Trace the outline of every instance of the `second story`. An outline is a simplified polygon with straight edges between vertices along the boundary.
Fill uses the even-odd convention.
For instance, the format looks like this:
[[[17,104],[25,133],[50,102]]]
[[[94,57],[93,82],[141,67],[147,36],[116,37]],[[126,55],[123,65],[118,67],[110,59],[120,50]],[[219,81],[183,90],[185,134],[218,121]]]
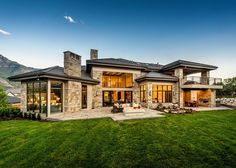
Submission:
[[[98,50],[92,49],[90,53],[90,60],[86,60],[86,72],[90,74],[92,78],[100,81],[102,88],[107,89],[112,89],[116,88],[123,89],[132,89],[137,84],[147,81],[171,82],[174,83],[179,82],[180,88],[185,89],[222,89],[222,78],[215,78],[210,76],[210,71],[216,70],[218,67],[211,65],[188,61],[183,60],[179,60],[165,65],[161,65],[158,63],[149,63],[137,62],[121,58],[104,58],[100,59],[98,56]]]
[[[64,67],[57,66],[39,70],[32,72],[17,75],[10,78],[11,80],[20,81],[24,81],[28,80],[48,78],[67,81],[69,80],[78,81],[84,84],[98,85],[100,89],[107,90],[125,90],[129,91],[133,89],[138,89],[140,85],[147,82],[160,83],[171,83],[173,84],[178,83],[180,88],[185,89],[222,89],[222,79],[210,77],[210,71],[216,70],[218,68],[216,66],[193,62],[181,60],[176,61],[166,65],[162,65],[158,63],[149,63],[137,62],[121,58],[98,58],[98,50],[91,49],[90,54],[90,59],[86,61],[86,66],[81,65],[81,61],[82,57],[76,54],[69,51],[64,52]]]

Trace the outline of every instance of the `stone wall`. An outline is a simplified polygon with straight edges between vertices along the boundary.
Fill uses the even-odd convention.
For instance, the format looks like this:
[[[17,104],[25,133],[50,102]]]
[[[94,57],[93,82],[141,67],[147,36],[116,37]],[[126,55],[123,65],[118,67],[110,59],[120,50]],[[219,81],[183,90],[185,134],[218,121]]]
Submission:
[[[64,112],[66,113],[70,113],[79,112],[81,109],[81,82],[70,81],[66,81],[64,85]]]
[[[21,82],[21,111],[26,112],[27,110],[27,84],[25,82]]]

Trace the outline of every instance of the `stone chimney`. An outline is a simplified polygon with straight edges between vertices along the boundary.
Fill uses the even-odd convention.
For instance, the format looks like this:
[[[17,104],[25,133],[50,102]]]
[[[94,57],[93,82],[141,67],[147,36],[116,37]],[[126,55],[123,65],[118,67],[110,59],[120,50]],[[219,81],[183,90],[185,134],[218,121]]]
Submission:
[[[91,49],[90,52],[90,60],[98,59],[98,50],[94,49]]]
[[[65,73],[70,76],[81,77],[81,56],[78,55],[69,51],[65,51],[64,54],[64,73]]]

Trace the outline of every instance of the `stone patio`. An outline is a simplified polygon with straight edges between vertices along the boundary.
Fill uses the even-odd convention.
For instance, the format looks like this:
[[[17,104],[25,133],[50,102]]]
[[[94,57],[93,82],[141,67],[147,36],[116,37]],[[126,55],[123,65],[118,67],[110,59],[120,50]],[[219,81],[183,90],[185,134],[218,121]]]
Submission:
[[[54,114],[47,118],[48,120],[61,121],[71,120],[88,119],[106,118],[110,118],[114,120],[115,121],[127,120],[138,119],[152,118],[165,117],[163,112],[160,112],[158,111],[145,108],[145,113],[142,115],[135,115],[125,116],[124,113],[111,113],[111,107],[102,107],[104,108],[100,108],[88,110],[81,110],[81,111],[77,113],[67,114]]]
[[[164,112],[162,112],[155,110],[144,108],[142,108],[146,111],[142,114],[144,115],[124,115],[124,113],[111,113],[111,107],[103,107],[101,108],[94,109],[88,110],[86,109],[82,110],[79,112],[68,114],[59,113],[51,115],[47,120],[57,121],[76,120],[92,119],[105,118],[110,118],[115,121],[129,120],[136,119],[143,119],[154,118],[165,117]],[[230,110],[231,108],[230,108],[222,106],[218,107],[191,107],[193,110],[198,111],[202,111],[221,110]]]

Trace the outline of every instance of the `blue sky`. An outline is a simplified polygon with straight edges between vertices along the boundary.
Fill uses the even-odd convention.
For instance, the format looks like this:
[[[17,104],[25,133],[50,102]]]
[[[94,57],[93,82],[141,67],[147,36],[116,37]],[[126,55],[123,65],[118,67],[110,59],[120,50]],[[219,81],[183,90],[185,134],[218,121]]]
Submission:
[[[84,63],[86,59],[89,59],[89,52],[90,48],[94,48],[98,49],[100,58],[112,57],[117,58],[124,58],[144,62],[157,62],[164,64],[180,59],[182,59],[216,65],[220,68],[216,71],[211,73],[212,76],[225,78],[236,76],[236,0],[145,0],[96,0],[92,1],[86,0],[82,1],[62,0],[53,1],[45,0],[36,1],[22,0],[0,0],[0,53],[9,58],[25,65],[34,67],[43,68],[56,65],[63,66],[63,51],[70,50],[81,55]],[[75,23],[70,22],[65,16],[71,16]]]

